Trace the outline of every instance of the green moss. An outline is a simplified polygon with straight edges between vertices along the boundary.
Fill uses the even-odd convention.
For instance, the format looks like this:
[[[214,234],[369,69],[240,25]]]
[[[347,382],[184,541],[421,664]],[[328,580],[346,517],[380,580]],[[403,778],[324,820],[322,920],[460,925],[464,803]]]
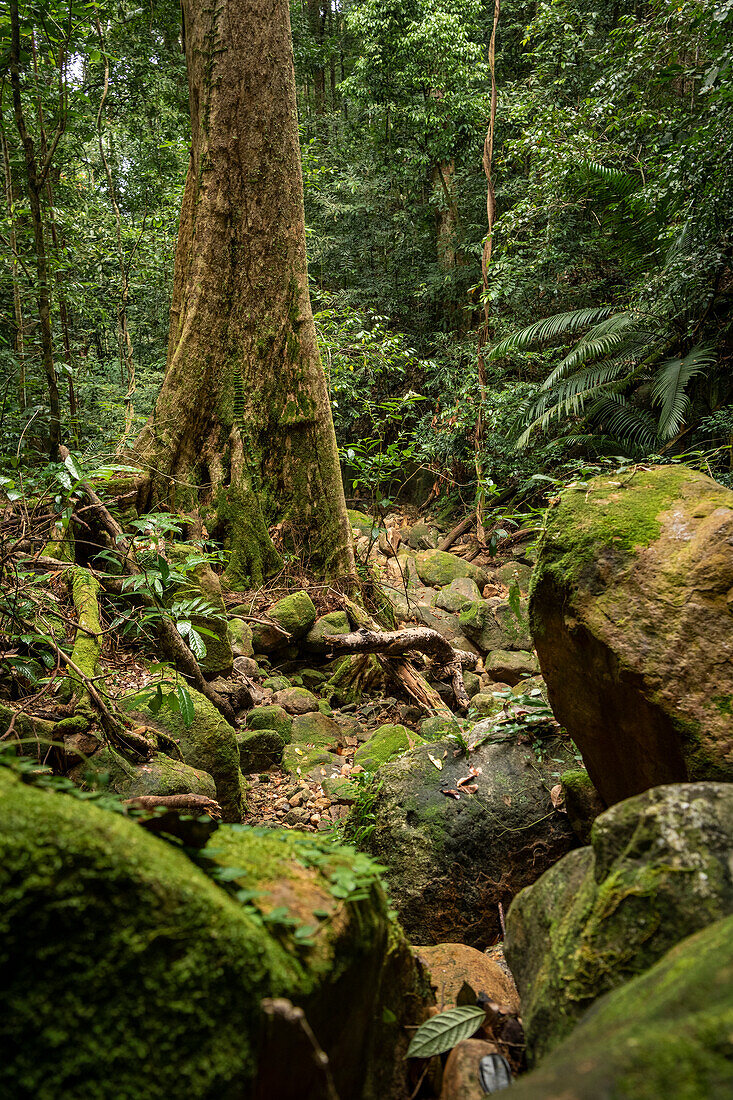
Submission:
[[[160,729],[176,743],[186,764],[210,774],[215,781],[218,801],[221,805],[225,821],[242,821],[243,806],[240,781],[239,754],[235,732],[209,700],[191,687],[186,687],[194,706],[194,717],[190,726],[186,726],[180,714],[164,707],[154,717],[145,704],[146,695],[137,693],[124,699],[123,704],[128,712],[137,713],[146,725]]]
[[[452,554],[437,550],[428,550],[417,553],[415,559],[417,572],[423,583],[430,587],[443,587],[448,585],[454,580],[461,577],[468,577],[472,579],[481,587],[485,584],[487,579],[486,574],[482,569]]]
[[[353,761],[360,765],[367,771],[374,772],[384,764],[416,746],[425,743],[423,738],[403,725],[383,725],[376,730],[368,741],[357,750]]]
[[[292,728],[292,719],[281,706],[274,705],[263,705],[255,707],[248,712],[246,716],[247,729],[253,730],[274,729],[281,735],[286,743],[291,740]]]
[[[662,1096],[688,1100],[727,1100],[733,1086],[733,917],[727,917],[680,943],[645,973],[600,1000],[575,1029],[570,1037],[543,1061],[539,1069],[516,1082],[513,1093],[517,1100],[541,1100],[559,1094],[570,1100],[657,1100]]]
[[[200,794],[213,799],[218,798],[213,777],[205,771],[188,766],[181,761],[158,752],[147,763],[133,764],[105,744],[89,760],[77,766],[72,774],[75,781],[85,783],[95,789],[103,786],[125,798],[146,795]]]
[[[349,633],[351,628],[347,614],[343,611],[332,611],[318,618],[305,637],[305,646],[314,652],[326,653],[327,645],[323,639],[325,634],[340,634]]]
[[[306,635],[316,621],[316,609],[310,596],[306,591],[299,591],[291,594],[278,601],[268,609],[267,615],[279,625],[296,640]]]
[[[281,762],[284,748],[287,742],[279,731],[272,729],[258,729],[237,734],[237,742],[239,747],[240,769],[246,775],[263,771]]]

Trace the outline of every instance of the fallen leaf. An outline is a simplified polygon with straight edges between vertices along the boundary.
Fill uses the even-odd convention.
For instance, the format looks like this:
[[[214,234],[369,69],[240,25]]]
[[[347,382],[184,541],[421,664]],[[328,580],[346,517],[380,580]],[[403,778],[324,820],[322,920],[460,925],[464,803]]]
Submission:
[[[442,770],[443,764],[442,759],[438,759],[431,754],[427,753],[428,757],[433,764],[438,770]]]
[[[444,788],[446,789],[441,789],[441,793],[446,796],[451,797],[457,800],[461,799],[460,798],[460,791],[450,788]]]
[[[568,813],[564,805],[564,796],[561,784],[557,784],[550,790],[550,796],[553,807],[560,812]]]

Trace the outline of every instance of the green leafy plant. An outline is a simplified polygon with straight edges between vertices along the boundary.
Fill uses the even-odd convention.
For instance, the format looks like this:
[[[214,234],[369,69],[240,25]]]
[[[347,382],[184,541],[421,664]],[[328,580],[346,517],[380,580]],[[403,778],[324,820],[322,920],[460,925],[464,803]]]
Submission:
[[[477,1006],[465,1005],[452,1008],[432,1017],[419,1026],[414,1035],[408,1048],[406,1057],[426,1059],[453,1049],[457,1043],[474,1035],[486,1018],[485,1011]]]

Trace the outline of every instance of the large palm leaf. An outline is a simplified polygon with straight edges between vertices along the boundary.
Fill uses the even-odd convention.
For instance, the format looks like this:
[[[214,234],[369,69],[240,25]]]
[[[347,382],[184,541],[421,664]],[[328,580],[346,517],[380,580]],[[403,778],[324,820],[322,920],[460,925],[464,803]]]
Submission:
[[[660,365],[657,373],[652,391],[652,399],[655,405],[661,405],[658,428],[658,433],[661,439],[669,439],[678,433],[684,422],[690,406],[690,400],[686,390],[691,379],[716,364],[717,358],[714,345],[710,343],[704,343],[696,346],[683,358],[670,359]]]

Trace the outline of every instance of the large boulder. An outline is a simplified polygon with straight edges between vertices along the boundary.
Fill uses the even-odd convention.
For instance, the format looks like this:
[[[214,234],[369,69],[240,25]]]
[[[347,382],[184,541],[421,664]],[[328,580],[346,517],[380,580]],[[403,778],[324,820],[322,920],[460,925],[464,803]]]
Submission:
[[[30,787],[0,767],[0,966],[3,976],[3,1024],[0,1035],[4,1095],[48,1100],[83,1095],[98,1100],[182,1095],[198,1100],[220,1097],[288,1100],[321,1094],[322,1072],[300,1027],[263,1011],[263,998],[286,997],[299,1006],[328,1056],[338,1094],[364,1100],[408,1097],[403,1058],[408,1025],[420,1023],[422,996],[418,972],[368,858],[300,834],[222,826],[212,839],[209,866],[223,877],[207,874],[178,847],[150,834],[125,816],[66,795]]]
[[[124,699],[125,710],[139,716],[141,723],[158,730],[176,746],[185,764],[211,775],[216,785],[217,801],[221,804],[224,821],[241,822],[244,809],[238,748],[235,731],[206,697],[191,687],[186,688],[193,706],[193,718],[187,726],[182,714],[164,706],[154,716],[146,705],[150,692],[142,691]],[[162,685],[169,690],[174,685],[170,683]]]
[[[421,581],[428,587],[443,587],[448,585],[458,577],[468,577],[474,580],[481,588],[487,583],[487,576],[484,570],[453,554],[437,550],[426,550],[417,553],[415,557],[417,573]]]
[[[111,791],[125,798],[130,798],[145,795],[161,796],[183,794],[198,794],[217,800],[216,787],[212,776],[205,771],[191,767],[177,759],[159,752],[154,753],[150,760],[143,763],[133,764],[107,745],[102,745],[89,759],[76,766],[71,773],[75,782],[85,783],[94,787],[105,786]]]
[[[539,1068],[514,1083],[511,1100],[630,1100],[727,1100],[733,1093],[733,917],[729,917],[684,940],[647,971],[599,1000],[560,1046],[542,1062]]]
[[[660,784],[698,780],[733,780],[733,493],[707,477],[681,466],[641,470],[615,478],[601,477],[564,492],[549,512],[530,594],[531,627],[553,710],[579,747],[592,780],[608,804]]]
[[[460,630],[474,642],[481,652],[488,653],[493,650],[512,651],[526,651],[533,647],[526,615],[527,605],[525,601],[521,602],[519,618],[506,601],[495,597],[486,600],[482,599],[467,606],[459,615]]]
[[[403,725],[399,724],[385,724],[376,729],[370,738],[355,752],[354,763],[373,773],[384,764],[412,748],[417,744],[423,743],[423,738]]]
[[[680,939],[733,912],[733,785],[706,783],[656,788],[612,807],[595,820],[591,833],[591,847],[573,851],[515,899],[507,918],[506,954],[522,997],[522,1012],[530,1056],[538,1058],[557,1044],[596,998],[649,967]]]
[[[373,807],[375,826],[368,840],[369,848],[387,868],[387,878],[397,911],[412,940],[425,944],[457,940],[482,948],[494,942],[500,933],[499,902],[507,909],[512,898],[522,887],[531,883],[576,843],[565,814],[554,811],[549,792],[555,763],[540,764],[529,746],[507,740],[485,743],[466,756],[457,752],[459,742],[450,738],[420,746],[381,768]],[[546,744],[547,756],[570,761],[570,751],[559,741]],[[460,780],[475,784],[478,789],[471,795]]]
[[[267,611],[268,617],[272,619],[296,641],[306,635],[316,621],[316,609],[311,598],[307,592],[302,590],[291,594],[277,601]]]
[[[307,649],[317,653],[325,653],[328,647],[324,639],[324,635],[335,635],[349,633],[351,628],[346,611],[336,610],[325,614],[317,619],[307,634],[304,643]]]

